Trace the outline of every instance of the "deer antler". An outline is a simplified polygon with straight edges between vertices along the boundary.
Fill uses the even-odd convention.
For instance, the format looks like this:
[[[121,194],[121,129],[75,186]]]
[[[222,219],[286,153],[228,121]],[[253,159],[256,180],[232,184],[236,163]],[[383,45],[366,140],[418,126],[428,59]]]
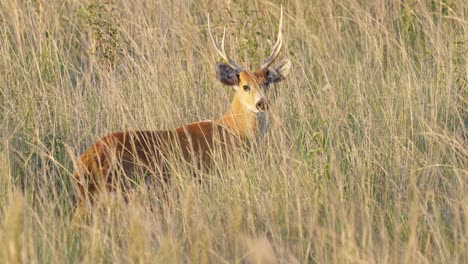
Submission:
[[[263,70],[267,70],[271,64],[275,61],[278,56],[280,51],[282,47],[283,40],[282,39],[282,27],[283,13],[283,9],[281,5],[281,10],[279,26],[278,37],[276,42],[275,45],[274,45],[271,53],[267,60],[265,60],[261,66],[262,71]]]
[[[226,27],[224,27],[224,31],[221,46],[218,44],[217,39],[213,34],[210,24],[210,17],[208,13],[208,26],[211,39],[218,53],[228,64],[239,72],[243,69],[233,61],[229,56],[225,50],[225,39]]]

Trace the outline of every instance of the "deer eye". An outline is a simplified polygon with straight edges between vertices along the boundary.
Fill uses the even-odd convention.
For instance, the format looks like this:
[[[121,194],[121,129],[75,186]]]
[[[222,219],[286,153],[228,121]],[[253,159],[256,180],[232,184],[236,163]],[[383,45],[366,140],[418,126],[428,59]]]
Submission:
[[[248,85],[244,85],[243,88],[244,91],[246,92],[250,91],[250,86]]]

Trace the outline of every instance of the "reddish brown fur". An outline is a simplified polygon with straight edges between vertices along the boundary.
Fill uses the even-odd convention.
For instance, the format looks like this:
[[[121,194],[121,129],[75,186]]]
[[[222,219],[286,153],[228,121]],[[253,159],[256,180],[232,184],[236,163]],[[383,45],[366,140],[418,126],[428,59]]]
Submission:
[[[277,57],[282,45],[281,29],[282,21],[282,8],[281,11],[278,38],[271,54],[258,71],[254,72],[243,71],[225,52],[223,36],[222,47],[217,44],[210,27],[210,36],[217,51],[228,63],[220,63],[216,65],[217,78],[224,84],[235,88],[236,92],[229,110],[217,120],[192,123],[170,131],[134,131],[116,132],[106,136],[98,141],[81,156],[76,165],[76,170],[73,176],[77,186],[77,195],[78,205],[73,220],[74,225],[87,213],[86,205],[91,204],[98,198],[99,194],[118,191],[125,195],[133,185],[143,182],[165,196],[165,188],[170,180],[170,162],[186,162],[192,166],[196,175],[200,171],[207,171],[212,163],[212,155],[214,150],[219,150],[224,154],[230,149],[244,144],[264,132],[264,112],[268,107],[268,84],[278,82],[284,79],[289,72],[291,65],[290,60],[284,60],[276,66],[269,68]]]
[[[171,159],[170,155],[178,155],[193,166],[195,170],[207,171],[211,164],[211,151],[216,147],[220,147],[222,151],[247,142],[249,138],[255,137],[258,132],[258,124],[257,115],[245,109],[245,102],[250,100],[251,95],[244,95],[236,92],[230,108],[220,119],[213,121],[206,121],[188,124],[172,131],[134,131],[116,132],[108,135],[99,140],[90,148],[82,154],[78,162],[74,177],[78,187],[77,199],[78,205],[73,221],[75,223],[81,219],[86,212],[86,203],[93,203],[100,192],[119,191],[125,194],[131,186],[132,182],[144,181],[156,187],[157,191],[164,192],[164,187],[170,179],[169,170],[167,160]],[[260,92],[260,85],[264,81],[263,72],[248,73],[243,71],[240,75],[240,85],[247,84],[251,85],[255,92]]]

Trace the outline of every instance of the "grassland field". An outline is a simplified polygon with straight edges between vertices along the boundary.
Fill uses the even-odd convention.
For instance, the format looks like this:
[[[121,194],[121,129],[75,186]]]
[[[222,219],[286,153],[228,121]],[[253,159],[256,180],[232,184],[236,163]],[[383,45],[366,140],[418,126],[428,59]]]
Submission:
[[[0,2],[0,263],[468,263],[468,94],[467,90],[468,4],[462,0],[332,0],[220,0],[140,1],[68,0],[6,0]],[[268,134],[252,148],[240,151],[220,164],[199,183],[182,162],[171,165],[173,179],[166,210],[157,211],[157,195],[140,188],[128,203],[116,196],[103,202],[83,228],[77,230],[69,227],[76,201],[72,185],[73,160],[94,142],[109,132],[130,129],[172,129],[190,122],[218,117],[228,107],[233,91],[216,80],[214,66],[220,60],[210,42],[207,25],[208,12],[215,32],[220,36],[226,24],[228,53],[243,67],[254,70],[268,55],[276,37],[281,4],[284,9],[284,46],[280,58],[290,58],[293,65],[289,79],[276,85],[276,99],[268,114],[270,119]]]

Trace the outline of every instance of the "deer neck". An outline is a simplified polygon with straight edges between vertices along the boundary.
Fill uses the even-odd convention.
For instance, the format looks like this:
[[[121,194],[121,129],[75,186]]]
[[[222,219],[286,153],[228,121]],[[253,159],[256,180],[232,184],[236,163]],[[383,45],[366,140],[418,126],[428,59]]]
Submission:
[[[265,133],[265,112],[260,112],[256,113],[249,110],[243,105],[236,93],[230,107],[216,122],[225,127],[238,136],[242,138],[251,139],[257,138],[261,136]]]

